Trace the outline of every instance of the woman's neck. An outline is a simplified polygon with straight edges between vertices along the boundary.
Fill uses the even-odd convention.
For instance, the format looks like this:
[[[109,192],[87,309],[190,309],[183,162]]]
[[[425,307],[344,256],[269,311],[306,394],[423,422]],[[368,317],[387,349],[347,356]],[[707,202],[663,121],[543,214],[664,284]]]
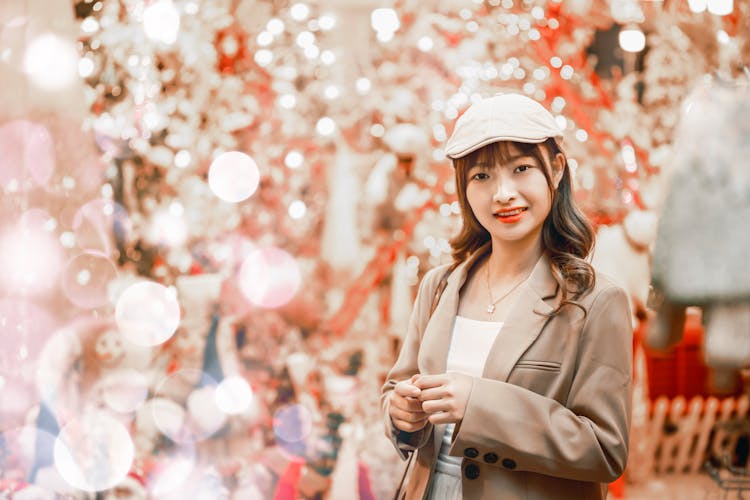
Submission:
[[[490,280],[494,282],[510,280],[514,280],[521,276],[528,276],[535,265],[542,255],[542,249],[541,238],[536,238],[536,240],[528,242],[524,241],[514,242],[510,243],[506,241],[499,243],[493,240],[492,243],[492,249],[487,261],[489,266]]]

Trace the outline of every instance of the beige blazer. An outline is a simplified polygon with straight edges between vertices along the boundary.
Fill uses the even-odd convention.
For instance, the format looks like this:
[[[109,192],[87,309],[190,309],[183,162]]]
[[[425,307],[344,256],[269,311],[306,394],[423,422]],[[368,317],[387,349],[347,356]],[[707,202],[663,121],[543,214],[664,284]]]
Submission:
[[[548,257],[539,259],[528,280],[520,287],[514,307],[492,347],[481,378],[474,378],[464,418],[455,428],[449,455],[463,457],[462,472],[463,497],[467,499],[605,499],[607,484],[622,475],[627,460],[631,399],[632,332],[626,292],[599,273],[594,288],[578,302],[588,310],[586,317],[578,307],[566,306],[557,316],[547,317],[559,301],[558,286],[552,274]],[[418,374],[444,374],[452,330],[459,303],[459,292],[471,267],[490,247],[486,245],[454,270],[432,316],[428,317],[435,290],[448,265],[429,270],[421,283],[402,350],[383,387],[382,402],[387,433],[404,461],[413,448],[418,456],[399,496],[408,500],[424,498],[436,461],[445,425],[428,425],[416,433],[404,433],[394,428],[388,414],[388,394],[397,382]]]

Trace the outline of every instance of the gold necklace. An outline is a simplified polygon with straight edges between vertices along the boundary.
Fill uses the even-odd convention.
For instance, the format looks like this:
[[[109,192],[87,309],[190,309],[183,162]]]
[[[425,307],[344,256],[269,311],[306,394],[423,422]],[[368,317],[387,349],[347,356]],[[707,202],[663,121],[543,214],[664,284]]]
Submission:
[[[489,261],[487,264],[487,280],[488,294],[490,299],[490,303],[487,307],[486,310],[488,314],[494,313],[496,304],[497,304],[512,293],[516,289],[523,283],[525,282],[528,276],[525,277],[517,283],[506,292],[502,296],[495,300],[493,300],[491,288],[490,284]]]

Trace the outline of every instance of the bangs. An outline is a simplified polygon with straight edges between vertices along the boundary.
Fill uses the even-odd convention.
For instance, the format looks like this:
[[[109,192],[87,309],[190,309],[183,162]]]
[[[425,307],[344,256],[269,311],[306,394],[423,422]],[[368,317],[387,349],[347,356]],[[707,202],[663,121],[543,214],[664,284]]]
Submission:
[[[487,162],[493,165],[499,163],[509,163],[519,152],[523,155],[529,155],[541,160],[539,148],[540,144],[535,144],[506,141],[498,141],[482,147],[468,155],[469,164],[475,164],[479,162]]]
[[[536,159],[541,166],[548,183],[552,182],[549,170],[549,164],[544,153],[546,147],[545,143],[525,143],[509,141],[498,141],[484,146],[462,158],[458,159],[462,167],[464,176],[468,175],[468,170],[474,165],[481,162],[485,162],[490,165],[505,164],[518,157],[518,153],[524,156],[530,156]]]

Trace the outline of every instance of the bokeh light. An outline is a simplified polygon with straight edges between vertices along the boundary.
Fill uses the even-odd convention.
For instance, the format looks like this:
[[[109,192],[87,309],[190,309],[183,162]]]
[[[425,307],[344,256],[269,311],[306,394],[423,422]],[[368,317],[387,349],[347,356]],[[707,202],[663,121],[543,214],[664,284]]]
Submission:
[[[691,11],[695,13],[701,13],[705,11],[707,7],[707,0],[688,0],[688,4]]]
[[[275,36],[279,35],[284,32],[285,26],[282,20],[278,18],[273,18],[268,21],[266,27],[267,31],[271,33],[271,34]]]
[[[187,406],[189,418],[189,425],[195,436],[199,438],[206,438],[218,431],[226,422],[226,413],[218,407],[216,394],[217,386],[215,383],[203,386],[192,391],[189,395],[187,401]]]
[[[291,94],[284,94],[278,97],[278,102],[281,107],[285,109],[293,109],[296,105],[297,100],[295,96]]]
[[[23,69],[33,84],[40,89],[53,92],[68,88],[79,79],[78,68],[79,54],[73,42],[52,33],[45,33],[36,37],[29,42],[23,57]]]
[[[235,203],[245,200],[254,194],[258,187],[260,176],[257,164],[249,155],[236,151],[220,154],[211,164],[208,176],[209,185],[213,193],[222,200]]]
[[[637,25],[629,25],[621,30],[618,38],[620,47],[624,50],[630,52],[641,52],[645,47],[646,39],[644,34]]]
[[[90,201],[81,206],[74,215],[72,227],[76,246],[83,250],[99,253],[111,257],[116,257],[116,247],[115,242],[119,240],[123,244],[128,241],[133,229],[131,219],[123,206],[110,199],[101,198]]]
[[[336,129],[336,124],[332,118],[328,117],[322,117],[317,121],[316,125],[316,129],[319,134],[323,136],[332,136]]]
[[[93,60],[87,57],[84,57],[80,59],[78,67],[79,75],[83,78],[87,78],[91,76],[94,72],[95,68],[95,64]]]
[[[146,375],[138,371],[131,369],[121,369],[109,374],[103,379],[101,389],[105,403],[112,409],[118,412],[125,413],[136,411],[143,403],[148,395],[149,381]]]
[[[218,408],[216,401],[216,390],[218,383],[208,374],[196,369],[181,369],[165,378],[158,384],[155,393],[158,397],[150,400],[146,403],[150,405],[156,427],[164,434],[174,441],[180,443],[193,443],[206,439],[220,429],[226,422],[227,415]],[[180,405],[174,401],[185,401],[185,406]]]
[[[90,412],[77,419],[72,420],[62,428],[55,442],[54,453],[55,466],[60,474],[70,485],[85,491],[101,491],[111,488],[124,479],[131,467],[134,456],[134,446],[130,436],[124,426],[117,420],[102,412]]]
[[[0,128],[0,175],[0,185],[5,189],[11,191],[25,191],[36,186],[46,186],[51,178],[55,169],[55,151],[53,139],[49,131],[44,125],[26,120],[14,120],[4,124]]]
[[[22,371],[21,366],[29,367],[29,361],[36,360],[44,345],[56,326],[56,319],[50,312],[31,301],[6,298],[8,299],[0,299],[0,336],[3,340],[3,347],[0,351],[0,374],[7,373],[32,378],[27,369]]]
[[[0,433],[0,455],[7,457],[13,457],[15,464],[24,475],[24,477],[30,477],[35,465],[52,464],[54,459],[55,436],[45,430],[32,426],[21,426],[7,429]],[[45,474],[48,471],[38,470],[35,479],[39,479],[41,474]],[[12,472],[6,468],[4,472]],[[55,498],[51,494],[49,498]]]
[[[151,459],[154,465],[153,470],[146,478],[147,488],[152,498],[162,498],[184,486],[194,469],[196,460],[194,446],[183,444],[172,449],[160,450],[159,454],[154,455]]]
[[[301,219],[306,215],[307,211],[307,207],[303,201],[299,200],[294,200],[289,206],[288,212],[289,216],[293,219]]]
[[[290,13],[292,18],[297,21],[303,21],[308,17],[309,13],[309,9],[308,5],[300,2],[295,4],[291,6]]]
[[[312,417],[309,410],[301,405],[295,404],[281,408],[274,413],[273,424],[274,432],[277,438],[287,443],[295,443],[304,440],[309,436],[312,429]]]
[[[63,266],[63,260],[62,247],[53,234],[42,225],[22,220],[18,223],[7,227],[0,235],[0,288],[6,291],[8,295],[41,294],[53,290],[57,285],[57,279]]]
[[[708,11],[712,14],[722,16],[728,15],[732,13],[734,9],[734,0],[708,0],[707,5]]]
[[[175,209],[177,205],[173,205],[166,209],[161,209],[155,212],[152,217],[146,233],[147,240],[151,243],[157,245],[162,245],[170,247],[178,247],[184,244],[187,240],[189,231],[187,222],[179,211]]]
[[[218,386],[215,392],[216,404],[219,409],[225,413],[230,415],[234,415],[243,413],[249,409],[254,397],[252,389],[245,379],[239,376],[227,376]]]
[[[299,168],[302,164],[304,160],[304,156],[300,152],[296,150],[291,150],[285,157],[285,164],[288,168],[293,169]]]
[[[432,38],[428,36],[423,36],[418,40],[417,45],[420,50],[424,52],[429,52],[434,47],[434,43]]]
[[[123,291],[117,301],[115,315],[118,327],[125,338],[137,345],[144,346],[151,346],[158,345],[166,341],[175,333],[180,321],[180,309],[176,294],[173,288],[168,288],[154,282],[142,281],[131,285]]]
[[[365,94],[369,92],[371,88],[371,81],[365,77],[357,78],[356,85],[357,92],[361,94]]]
[[[92,309],[108,303],[108,284],[117,277],[117,271],[113,262],[103,255],[96,253],[88,252],[77,256],[68,261],[62,273],[62,289],[67,298],[75,305],[84,309]]]
[[[332,29],[336,26],[337,20],[334,14],[324,14],[319,17],[319,26],[321,30],[327,31]]]
[[[241,291],[250,302],[261,307],[274,308],[285,304],[291,300],[298,291],[301,281],[300,271],[296,260],[284,250],[272,247],[253,250],[245,259],[241,267],[238,280]]]
[[[154,397],[145,402],[139,412],[137,423],[138,428],[146,429],[152,424],[160,432],[173,441],[179,443],[193,442],[192,435],[185,432],[186,413],[185,408],[176,402],[170,399],[162,397]]]
[[[180,23],[180,15],[171,0],[158,0],[149,4],[144,11],[143,16],[143,30],[147,37],[151,40],[168,44],[173,44],[177,39],[179,33]]]
[[[371,27],[379,34],[392,34],[400,28],[400,22],[398,16],[395,10],[390,8],[377,8],[372,11],[371,16]]]

